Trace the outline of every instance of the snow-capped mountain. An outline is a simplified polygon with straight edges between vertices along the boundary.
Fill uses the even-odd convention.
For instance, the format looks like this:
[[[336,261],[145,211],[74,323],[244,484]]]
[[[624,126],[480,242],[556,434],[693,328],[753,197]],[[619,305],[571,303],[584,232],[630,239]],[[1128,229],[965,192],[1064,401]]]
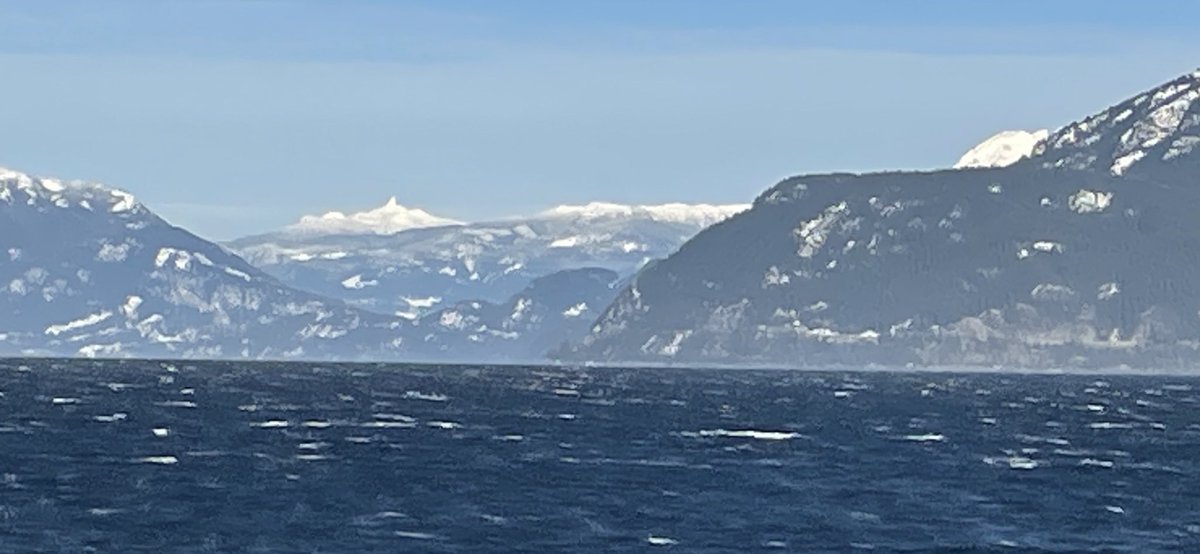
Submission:
[[[589,267],[606,269],[627,277],[650,260],[666,256],[701,229],[750,206],[746,205],[667,204],[652,207],[599,203],[578,206],[560,206],[532,216],[488,222],[404,230],[396,233],[328,234],[297,233],[290,230],[231,241],[227,246],[255,265],[293,286],[343,300],[365,309],[412,318],[461,301],[504,302],[540,277],[561,271]]]
[[[126,192],[94,184],[42,179],[11,170],[0,170],[0,335],[0,353],[98,356],[243,357],[383,357],[399,350],[394,319],[345,306],[342,302],[291,289],[220,247],[166,223]]]
[[[433,215],[421,209],[411,208],[398,204],[395,197],[391,197],[383,206],[374,209],[348,214],[334,210],[321,215],[305,215],[296,223],[287,227],[287,231],[303,235],[373,234],[385,235],[393,234],[404,230],[462,224],[461,222]]]
[[[1042,129],[1035,131],[1011,130],[998,133],[988,138],[965,153],[954,165],[954,169],[1000,167],[1006,167],[1030,156],[1038,144],[1049,136],[1049,130]]]
[[[552,208],[539,214],[541,218],[546,218],[582,221],[590,221],[610,219],[646,220],[664,223],[675,223],[703,228],[714,224],[749,208],[749,204],[730,204],[726,205],[671,203],[656,205],[630,205],[601,202],[593,202],[582,205],[563,205]]]
[[[1052,133],[1029,158],[1003,168],[907,173],[805,175],[787,179],[759,196],[752,209],[706,229],[666,259],[645,269],[621,292],[582,342],[560,352],[565,358],[592,361],[750,363],[779,365],[878,364],[887,366],[972,365],[1037,368],[1133,366],[1147,368],[1200,366],[1200,241],[1200,188],[1196,187],[1200,166],[1199,74],[1192,73]]]
[[[1184,164],[1195,170],[1200,164],[1192,154],[1200,144],[1200,69],[1138,95],[1110,108],[1058,129],[1036,147],[1033,156],[1042,166],[1105,171],[1117,176],[1140,172],[1144,169],[1150,172],[1175,171]]]

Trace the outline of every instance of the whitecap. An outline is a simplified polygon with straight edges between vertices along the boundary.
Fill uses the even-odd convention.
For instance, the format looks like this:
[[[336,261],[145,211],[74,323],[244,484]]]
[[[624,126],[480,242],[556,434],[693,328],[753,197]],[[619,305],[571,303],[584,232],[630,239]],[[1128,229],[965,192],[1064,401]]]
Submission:
[[[88,510],[89,515],[100,516],[106,516],[121,513],[125,511],[125,510],[117,508],[92,508]]]
[[[164,407],[192,408],[196,408],[197,404],[191,401],[177,400],[171,400],[169,401],[157,402],[156,405]]]
[[[836,398],[848,398],[852,396],[853,392],[845,390],[838,390],[833,392],[833,396]]]
[[[945,440],[945,436],[939,433],[926,433],[928,434],[912,435],[906,435],[903,439],[910,441],[926,443],[927,442],[942,442]]]
[[[1125,514],[1125,510],[1120,506],[1106,505],[1105,508],[1106,511],[1116,514]]]
[[[1095,422],[1089,424],[1088,427],[1094,429],[1132,429],[1133,425],[1129,423],[1109,422]]]
[[[416,427],[416,423],[404,421],[373,421],[360,424],[361,427],[366,428],[378,428],[382,429],[389,428],[412,428]]]
[[[426,424],[430,427],[442,429],[451,430],[461,428],[460,424],[454,422],[444,421],[431,421]]]
[[[437,393],[427,393],[419,391],[406,391],[403,397],[406,399],[419,400],[435,402],[446,402],[449,398],[445,395]]]
[[[401,414],[387,413],[374,413],[371,417],[381,420],[387,420],[400,421],[412,423],[417,421],[415,418]]]
[[[1113,461],[1103,460],[1091,458],[1085,458],[1080,461],[1078,465],[1083,466],[1101,467],[1106,468],[1111,468],[1115,466],[1115,463]]]
[[[168,428],[153,428],[152,433],[155,437],[162,438],[169,436],[170,432]]]
[[[671,538],[651,535],[652,536],[647,537],[647,543],[657,546],[668,546],[677,545],[678,541]]]
[[[254,427],[267,429],[272,428],[285,428],[289,426],[289,422],[286,420],[268,420],[266,421],[253,423],[249,424]]]
[[[147,463],[165,465],[172,465],[178,463],[178,459],[174,456],[168,455],[162,456],[150,456],[139,459],[140,462]]]
[[[55,405],[70,405],[77,404],[81,401],[77,398],[71,397],[53,397],[50,402]]]
[[[306,442],[297,444],[297,449],[304,450],[318,450],[325,447],[329,446],[329,443],[325,442]]]
[[[193,388],[185,388],[180,390],[180,394],[183,395],[187,396],[194,395],[195,393],[195,389]]]
[[[323,429],[330,427],[332,425],[330,422],[322,420],[305,420],[301,425],[306,428]]]
[[[736,430],[716,429],[714,430],[702,430],[693,434],[694,436],[705,437],[746,438],[761,440],[768,440],[775,441],[796,439],[801,436],[799,433],[782,431],[744,430]],[[685,432],[683,436],[689,436]]]
[[[558,419],[563,420],[573,420],[577,419],[577,415],[568,413],[561,413],[557,415]]]
[[[580,396],[580,391],[573,389],[567,389],[559,388],[552,391],[554,395],[565,396],[571,396],[576,397]]]
[[[1037,468],[1040,464],[1035,460],[1024,457],[1011,457],[1007,460],[1009,468],[1020,470],[1031,470]]]
[[[245,404],[244,405],[240,405],[236,408],[240,411],[249,412],[254,412],[259,410],[261,408],[255,404]]]
[[[524,440],[526,438],[522,435],[518,434],[510,434],[506,435],[496,436],[494,438],[501,441],[512,442],[519,442]]]
[[[403,538],[419,540],[435,540],[437,535],[422,532],[400,531],[394,531],[395,536]]]
[[[330,459],[328,456],[316,454],[300,454],[295,456],[296,460],[307,461],[321,461]]]
[[[105,423],[110,423],[122,421],[127,418],[127,414],[119,412],[111,415],[98,415],[94,416],[94,420]]]

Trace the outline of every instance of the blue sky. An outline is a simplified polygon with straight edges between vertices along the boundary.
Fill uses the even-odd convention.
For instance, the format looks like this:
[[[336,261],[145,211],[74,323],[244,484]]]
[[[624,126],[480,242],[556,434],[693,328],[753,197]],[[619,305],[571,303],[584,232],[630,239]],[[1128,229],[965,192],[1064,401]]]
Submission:
[[[368,208],[395,194],[401,202],[462,220],[498,217],[589,200],[629,202],[743,202],[786,175],[818,171],[938,168],[949,164],[974,143],[1000,129],[1056,127],[1200,66],[1200,42],[1194,38],[1200,3],[1059,1],[882,1],[534,0],[424,2],[348,0],[0,1],[0,165],[41,174],[102,181],[129,189],[168,220],[220,240],[279,227],[305,213]]]

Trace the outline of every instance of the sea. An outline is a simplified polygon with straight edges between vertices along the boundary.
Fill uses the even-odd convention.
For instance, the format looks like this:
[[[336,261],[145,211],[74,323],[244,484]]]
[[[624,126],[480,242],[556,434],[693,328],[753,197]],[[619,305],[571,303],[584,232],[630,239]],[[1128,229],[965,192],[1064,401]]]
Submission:
[[[601,368],[130,361],[0,360],[0,552],[957,552],[1025,551],[1200,552],[1200,379],[1181,376]]]

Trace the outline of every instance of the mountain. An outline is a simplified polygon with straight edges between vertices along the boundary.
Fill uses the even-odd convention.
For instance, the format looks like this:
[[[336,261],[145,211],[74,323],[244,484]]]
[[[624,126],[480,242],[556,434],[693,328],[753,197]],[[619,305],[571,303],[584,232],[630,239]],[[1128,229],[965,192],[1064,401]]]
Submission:
[[[649,260],[664,257],[701,229],[749,207],[745,205],[670,204],[649,206],[594,203],[580,206],[562,206],[530,216],[497,221],[400,230],[394,233],[362,232],[354,234],[298,232],[294,229],[236,240],[225,245],[250,262],[293,287],[344,300],[353,306],[412,319],[462,301],[503,303],[542,276],[566,270],[588,267],[606,269],[623,276],[631,275]]]
[[[609,305],[619,290],[621,278],[616,272],[598,268],[584,268],[562,271],[535,279],[526,288],[503,303],[493,303],[482,301],[463,301],[421,317],[416,323],[420,355],[427,359],[510,361],[520,362],[542,360],[548,351],[585,337],[599,312]]]
[[[826,365],[1068,367],[1195,367],[1200,357],[1200,221],[1195,215],[1200,206],[1200,155],[1193,147],[1200,142],[1200,72],[1189,74],[1051,133],[1028,157],[1007,167],[904,173],[806,175],[787,179],[760,195],[751,209],[701,232],[671,256],[642,270],[599,318],[588,337],[558,354],[571,360],[809,366]]]
[[[618,292],[621,275],[603,268],[570,269],[540,276],[500,303],[465,299],[417,320],[347,306],[344,302],[291,288],[222,247],[168,224],[127,192],[96,184],[45,179],[10,170],[0,171],[0,356],[48,355],[65,356],[204,358],[287,358],[328,360],[527,361],[542,359],[547,350],[586,335],[595,316]],[[315,237],[310,229],[300,235]]]
[[[400,349],[395,318],[380,316],[288,287],[224,249],[165,222],[126,192],[95,184],[42,179],[11,170],[0,170],[0,329],[0,353],[7,355],[45,355],[281,358],[300,357],[378,358],[394,356]]]
[[[301,235],[377,234],[382,235],[393,234],[404,230],[452,225],[461,225],[458,221],[433,215],[421,209],[411,208],[398,204],[395,197],[391,197],[384,205],[378,208],[350,214],[334,211],[317,216],[304,216],[296,223],[286,228],[290,232]]]
[[[971,149],[960,158],[953,167],[957,169],[992,167],[1006,167],[1031,155],[1039,143],[1049,137],[1049,131],[1045,129],[1031,132],[1027,131],[1003,131],[992,136]]]

